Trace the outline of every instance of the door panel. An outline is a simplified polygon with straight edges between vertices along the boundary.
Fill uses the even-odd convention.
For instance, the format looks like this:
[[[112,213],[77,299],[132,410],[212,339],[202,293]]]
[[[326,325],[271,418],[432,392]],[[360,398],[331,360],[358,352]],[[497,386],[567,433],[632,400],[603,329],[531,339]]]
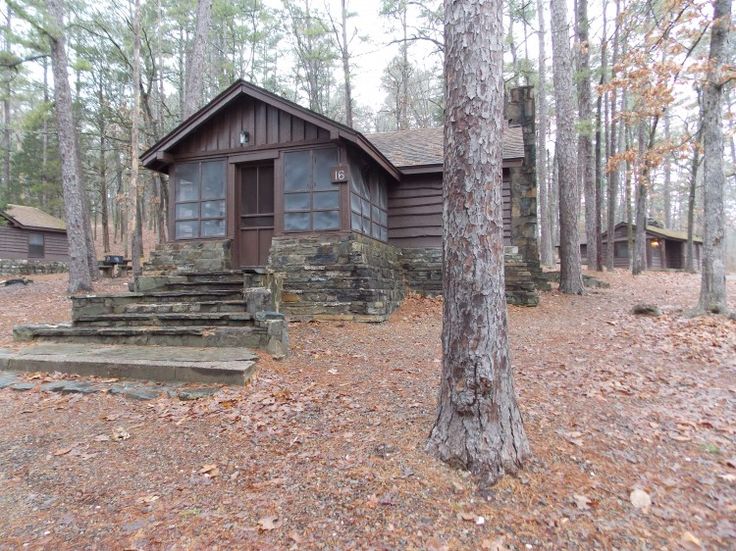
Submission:
[[[247,267],[266,266],[274,230],[274,169],[273,162],[243,165],[238,166],[237,188],[238,196],[237,205],[239,209],[237,216],[238,259],[240,267]]]

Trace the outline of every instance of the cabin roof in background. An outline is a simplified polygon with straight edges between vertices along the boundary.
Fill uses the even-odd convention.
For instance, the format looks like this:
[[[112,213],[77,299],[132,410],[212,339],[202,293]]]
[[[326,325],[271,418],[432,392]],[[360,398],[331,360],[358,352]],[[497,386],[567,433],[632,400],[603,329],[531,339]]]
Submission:
[[[657,226],[647,225],[645,231],[658,237],[662,237],[668,239],[683,241],[687,241],[687,232],[683,231],[661,228]],[[693,241],[697,243],[702,243],[702,238],[694,235]],[[617,229],[628,224],[623,221],[615,225],[616,230]],[[601,236],[604,240],[607,236],[607,231],[601,231]],[[581,239],[580,245],[585,245],[587,241],[585,239]],[[632,223],[632,232],[636,232],[636,225]],[[621,241],[626,238],[614,238],[614,241]]]
[[[370,141],[399,169],[410,167],[437,165],[439,170],[444,161],[444,138],[442,126],[432,128],[422,128],[380,133],[366,134],[365,137]],[[503,137],[503,160],[523,159],[525,154],[524,150],[523,133],[521,126],[506,126]]]
[[[13,222],[24,228],[34,228],[61,231],[66,231],[65,222],[62,220],[34,207],[13,204],[9,204],[2,214]]]

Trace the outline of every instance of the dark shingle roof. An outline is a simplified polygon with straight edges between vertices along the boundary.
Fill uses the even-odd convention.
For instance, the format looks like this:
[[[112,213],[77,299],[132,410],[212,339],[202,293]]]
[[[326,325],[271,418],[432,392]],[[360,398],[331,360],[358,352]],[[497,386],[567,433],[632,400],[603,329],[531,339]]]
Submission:
[[[5,211],[5,215],[13,220],[21,226],[58,230],[64,230],[66,222],[34,207],[11,204],[7,204]]]
[[[381,133],[367,134],[364,136],[377,147],[380,151],[394,166],[401,168],[443,164],[443,127],[423,128]],[[505,129],[503,144],[503,156],[504,160],[524,158],[523,132],[521,126],[512,126]]]

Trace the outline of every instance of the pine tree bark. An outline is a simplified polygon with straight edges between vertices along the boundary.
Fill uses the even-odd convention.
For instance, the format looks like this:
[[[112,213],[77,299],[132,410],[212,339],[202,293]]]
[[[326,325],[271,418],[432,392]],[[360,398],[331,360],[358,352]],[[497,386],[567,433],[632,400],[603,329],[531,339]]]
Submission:
[[[3,106],[3,174],[2,178],[5,195],[11,190],[11,155],[12,145],[11,120],[12,115],[10,102],[12,93],[11,87],[12,79],[6,77],[2,100]],[[4,49],[10,56],[10,40],[12,20],[12,10],[10,6],[6,4],[6,23],[4,27]]]
[[[65,46],[64,23],[64,7],[63,0],[47,0],[46,6],[54,28],[48,31],[54,80],[54,94],[58,136],[61,161],[62,179],[66,223],[69,247],[69,279],[68,292],[73,293],[92,290],[91,268],[89,261],[87,241],[87,230],[84,214],[84,191],[79,170],[77,145],[70,87],[68,77],[68,63]]]
[[[691,167],[688,200],[687,225],[686,262],[686,268],[688,272],[692,273],[696,272],[694,254],[694,221],[698,170],[700,163],[700,132],[698,132],[695,143],[693,155],[691,162]]]
[[[198,110],[203,95],[206,52],[211,19],[212,0],[198,0],[196,28],[187,62],[182,118],[185,119]]]
[[[445,73],[446,77],[445,152],[443,231],[444,272],[443,279],[444,304],[442,337],[443,347],[443,364],[437,417],[427,443],[428,450],[452,466],[469,470],[488,483],[493,483],[506,473],[516,473],[530,453],[515,395],[508,345],[507,311],[504,288],[502,220],[502,144],[503,119],[502,40],[502,4],[492,0],[445,0]]]
[[[342,44],[341,53],[344,77],[344,87],[346,119],[346,123],[349,127],[353,128],[353,108],[350,63],[350,57],[347,30],[347,11],[346,0],[341,0],[341,14],[342,26],[341,30],[342,38]]]
[[[593,167],[593,152],[591,135],[592,123],[589,27],[587,12],[587,0],[576,0],[576,17],[577,55],[578,103],[579,123],[580,127],[578,141],[578,177],[582,184],[585,202],[586,255],[589,269],[594,269],[597,256],[597,246],[595,233],[596,185]]]
[[[615,163],[608,173],[607,200],[608,205],[607,220],[607,235],[606,258],[605,262],[608,270],[614,270],[614,248],[613,235],[615,230],[617,193],[619,185],[619,163]],[[617,92],[615,88],[610,91],[610,110],[611,116],[610,135],[611,139],[608,144],[608,157],[612,158],[617,154],[618,146],[617,109]],[[620,5],[620,0],[616,0],[616,15],[612,51],[612,79],[616,79],[616,68],[618,60]]]
[[[705,312],[716,313],[726,313],[728,309],[727,299],[725,257],[724,197],[725,177],[723,164],[724,148],[722,122],[722,102],[724,79],[722,72],[725,61],[727,41],[731,18],[732,9],[731,0],[715,0],[710,45],[708,70],[702,93],[703,105],[702,123],[704,156],[704,225],[701,285],[698,309]]]
[[[100,188],[99,193],[100,197],[103,250],[107,254],[110,250],[109,217],[108,206],[107,172],[106,165],[106,128],[104,112],[105,99],[104,98],[104,89],[102,76],[100,76],[98,86],[98,97],[99,109],[97,122],[99,135],[99,160]]]
[[[638,133],[639,163],[636,186],[636,197],[635,201],[636,213],[634,247],[634,252],[632,260],[632,271],[633,275],[638,275],[647,269],[646,240],[647,207],[648,197],[647,164],[645,157],[646,148],[645,127],[644,122],[639,122]]]
[[[550,186],[547,173],[547,146],[546,142],[548,123],[546,88],[546,58],[544,4],[543,0],[537,0],[539,59],[539,90],[537,96],[538,121],[537,152],[537,177],[540,201],[540,258],[542,265],[549,266],[554,265],[552,238],[551,233],[549,208],[550,198]]]
[[[553,77],[555,93],[556,117],[556,149],[559,191],[560,269],[560,289],[563,293],[580,294],[584,291],[582,276],[578,227],[580,204],[577,170],[577,158],[572,55],[569,40],[569,25],[565,0],[551,0],[551,28],[553,52]]]
[[[131,196],[129,202],[133,211],[131,248],[133,275],[139,277],[142,273],[142,257],[143,253],[142,238],[142,219],[143,185],[139,176],[139,152],[140,102],[140,65],[141,27],[140,0],[135,0],[133,29],[134,33],[134,42],[132,63],[133,67],[133,102],[131,118],[131,150],[130,154],[131,162],[129,192]]]

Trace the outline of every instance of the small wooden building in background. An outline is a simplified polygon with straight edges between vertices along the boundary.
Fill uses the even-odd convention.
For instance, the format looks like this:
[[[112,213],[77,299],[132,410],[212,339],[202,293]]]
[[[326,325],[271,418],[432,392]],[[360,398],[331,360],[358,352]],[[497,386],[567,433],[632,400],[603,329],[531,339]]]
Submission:
[[[65,262],[69,259],[67,235],[64,221],[34,207],[8,204],[5,210],[0,212],[0,260],[23,260],[41,263],[46,262]]]
[[[667,269],[680,270],[685,269],[687,256],[687,232],[668,229],[648,224],[646,228],[646,243],[647,269]],[[614,267],[628,269],[630,265],[630,258],[627,222],[620,222],[615,226],[613,243],[614,249]],[[702,241],[701,237],[693,237],[694,269],[700,269]],[[608,242],[607,232],[602,232],[603,256],[605,260]],[[586,262],[587,247],[586,243],[581,243],[581,255],[583,262]],[[632,234],[636,233],[636,226],[632,224]]]

